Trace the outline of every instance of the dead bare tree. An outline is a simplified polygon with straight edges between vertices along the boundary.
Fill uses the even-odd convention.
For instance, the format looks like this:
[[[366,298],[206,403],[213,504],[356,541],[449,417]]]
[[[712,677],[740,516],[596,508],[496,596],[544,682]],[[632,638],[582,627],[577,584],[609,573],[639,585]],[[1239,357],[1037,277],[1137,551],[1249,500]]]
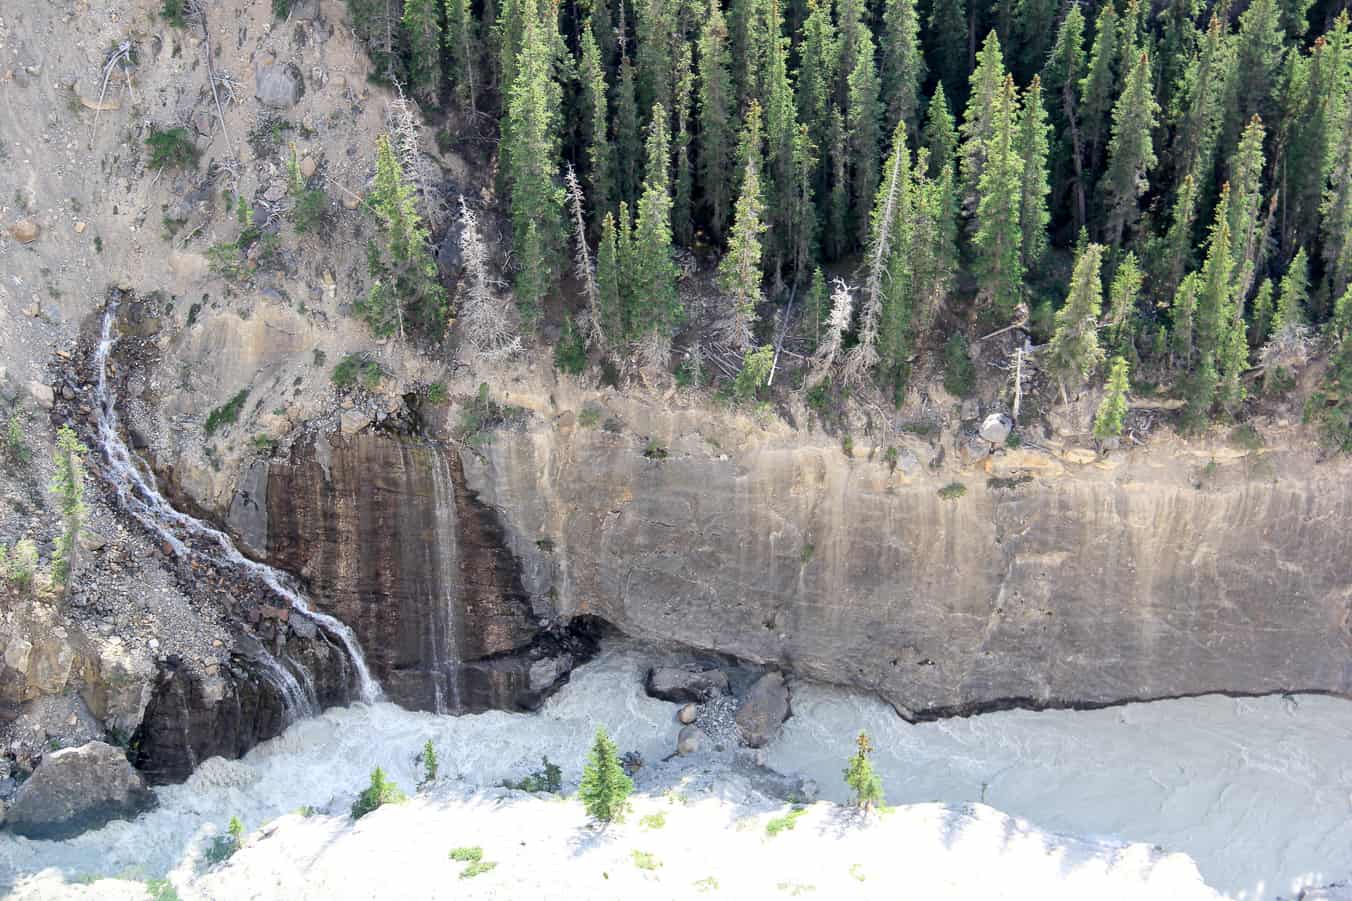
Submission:
[[[832,307],[827,321],[826,334],[809,361],[809,373],[805,383],[808,388],[814,387],[828,377],[835,364],[840,351],[845,333],[849,330],[853,314],[853,301],[852,290],[842,279],[837,279],[832,296]]]
[[[444,226],[449,215],[447,204],[435,188],[437,178],[431,160],[421,151],[419,117],[416,105],[404,95],[401,84],[395,82],[397,97],[389,103],[387,110],[387,123],[395,151],[405,175],[415,190],[418,198],[419,210],[435,232]]]
[[[903,188],[902,159],[909,156],[905,147],[894,149],[884,202],[880,212],[869,253],[869,263],[858,343],[847,355],[842,367],[843,378],[848,383],[856,383],[863,380],[879,361],[876,346],[882,311],[882,294],[888,256],[891,252],[892,226],[896,215],[898,198]]]
[[[507,305],[498,294],[499,281],[492,273],[488,251],[480,232],[477,217],[461,195],[460,200],[460,217],[462,228],[460,242],[466,273],[461,302],[460,320],[463,324],[465,339],[473,354],[483,360],[494,361],[513,356],[521,347],[521,342],[512,325]]]
[[[565,171],[565,183],[574,225],[575,249],[574,259],[576,275],[583,285],[588,305],[586,329],[586,339],[589,346],[603,347],[605,343],[599,308],[600,301],[591,261],[586,236],[583,193],[571,162]]]

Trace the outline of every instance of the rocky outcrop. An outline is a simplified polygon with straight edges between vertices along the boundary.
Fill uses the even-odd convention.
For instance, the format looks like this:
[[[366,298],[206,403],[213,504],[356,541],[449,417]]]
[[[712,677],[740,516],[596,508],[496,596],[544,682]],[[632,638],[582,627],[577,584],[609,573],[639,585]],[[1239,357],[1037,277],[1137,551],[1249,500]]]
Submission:
[[[569,648],[567,636],[546,637],[550,612],[544,599],[534,599],[523,588],[516,558],[507,548],[494,511],[481,504],[465,484],[459,456],[433,444],[365,432],[319,437],[297,449],[290,462],[273,462],[247,479],[231,507],[230,526],[272,564],[302,575],[314,603],[352,627],[366,653],[369,665],[391,700],[413,709],[460,711],[531,708],[563,679],[575,661],[586,657],[586,648]]]
[[[763,747],[772,740],[789,713],[789,692],[781,673],[772,671],[767,673],[755,682],[742,700],[737,712],[735,720],[741,739],[747,746],[755,748]]]
[[[129,818],[154,806],[156,797],[146,786],[142,776],[131,767],[122,751],[102,742],[91,742],[80,747],[59,750],[46,755],[31,777],[22,784],[4,818],[4,828],[17,834],[34,839],[65,839],[119,818]]]
[[[645,682],[645,689],[650,696],[675,703],[701,702],[716,694],[727,693],[729,686],[728,679],[722,671],[717,669],[691,670],[675,667],[655,667],[648,672]]]
[[[877,691],[910,718],[926,718],[1014,706],[1085,706],[1211,692],[1350,691],[1352,514],[1347,465],[1317,462],[1304,452],[1198,453],[1181,443],[1099,459],[1032,449],[1000,450],[971,469],[911,473],[822,445],[811,446],[795,435],[722,454],[710,448],[708,419],[650,414],[645,431],[664,429],[669,453],[661,461],[644,455],[644,437],[575,426],[568,414],[525,431],[504,431],[465,462],[470,488],[499,511],[534,592],[554,596],[561,613],[598,615],[627,633],[778,665],[805,676]],[[919,442],[911,451],[928,460],[937,454]],[[955,479],[965,490],[938,492]]]

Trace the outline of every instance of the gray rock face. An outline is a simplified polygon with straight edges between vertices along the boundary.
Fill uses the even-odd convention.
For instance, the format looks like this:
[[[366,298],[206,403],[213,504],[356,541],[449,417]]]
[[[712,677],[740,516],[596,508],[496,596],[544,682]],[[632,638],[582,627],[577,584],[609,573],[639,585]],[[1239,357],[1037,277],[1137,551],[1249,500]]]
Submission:
[[[66,839],[115,819],[130,818],[154,806],[156,800],[139,773],[132,768],[120,750],[102,742],[91,742],[77,748],[64,749],[51,753],[19,789],[4,821],[5,828],[17,834],[33,839]]]
[[[657,667],[649,671],[645,685],[648,695],[675,703],[703,702],[716,694],[726,693],[728,689],[727,676],[718,669],[695,671],[671,667]]]
[[[1095,466],[1070,468],[1055,455],[1023,449],[981,461],[991,476],[1032,476],[1013,489],[945,469],[914,474],[844,457],[835,445],[806,446],[798,439],[714,455],[684,421],[656,419],[642,433],[668,429],[671,456],[657,463],[643,457],[641,437],[543,423],[521,432],[501,431],[479,455],[461,454],[471,489],[498,513],[524,566],[551,575],[529,590],[554,599],[560,616],[595,615],[632,634],[776,665],[807,677],[876,691],[909,717],[926,718],[1005,706],[1091,705],[1210,692],[1261,693],[1294,689],[1352,693],[1352,636],[1344,625],[1352,598],[1347,562],[1352,556],[1352,465],[1342,460],[1318,462],[1304,450],[1266,449],[1260,462],[1271,474],[1259,479],[1251,459],[1225,458],[1202,491],[1192,481],[1209,457],[1179,442],[1139,450]],[[945,501],[936,490],[957,476],[968,487],[964,497]],[[554,541],[547,555],[535,547],[540,534]]]
[[[743,742],[751,748],[763,747],[773,739],[789,712],[789,693],[782,674],[778,672],[769,672],[756,681],[743,699],[736,716],[736,723]]]
[[[1013,424],[1009,416],[1003,413],[993,413],[986,417],[981,426],[979,432],[981,438],[995,445],[1003,445],[1011,432]]]
[[[259,68],[256,75],[256,98],[265,106],[275,109],[288,109],[300,100],[305,91],[303,77],[299,69],[293,64],[275,64]]]

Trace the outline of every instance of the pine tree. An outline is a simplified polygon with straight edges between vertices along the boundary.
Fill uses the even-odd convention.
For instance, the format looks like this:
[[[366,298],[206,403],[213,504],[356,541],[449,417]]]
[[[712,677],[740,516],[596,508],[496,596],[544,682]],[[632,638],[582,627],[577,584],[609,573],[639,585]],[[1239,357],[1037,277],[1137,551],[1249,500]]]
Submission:
[[[828,156],[830,163],[830,189],[827,202],[825,238],[825,251],[829,259],[839,259],[851,245],[847,228],[849,209],[848,153],[845,121],[838,108],[833,108],[831,116],[831,130]]]
[[[89,452],[80,442],[75,432],[68,426],[62,426],[57,433],[57,449],[51,490],[57,498],[63,531],[57,540],[52,560],[52,577],[68,591],[77,563],[80,536],[86,511],[83,503],[84,487],[84,455]]]
[[[917,155],[913,169],[911,206],[912,226],[910,270],[911,289],[914,297],[914,309],[911,315],[913,331],[918,341],[925,334],[948,295],[957,269],[956,226],[953,199],[953,164],[947,164],[935,178],[929,175],[928,151],[922,150]]]
[[[408,46],[409,74],[413,90],[421,97],[434,100],[439,90],[441,81],[441,52],[440,0],[405,0],[401,23]]]
[[[526,22],[520,53],[516,56],[516,78],[511,86],[507,117],[512,142],[504,144],[508,182],[511,190],[511,206],[515,251],[518,262],[515,285],[516,299],[525,325],[532,328],[541,314],[540,304],[557,273],[563,234],[563,192],[557,183],[557,163],[560,153],[560,131],[561,89],[553,73],[554,48],[547,30],[556,27],[532,15]]]
[[[429,337],[439,338],[445,327],[448,310],[446,293],[440,282],[436,265],[429,246],[430,235],[417,211],[416,191],[406,179],[388,136],[378,137],[376,174],[367,204],[377,217],[383,241],[378,245],[374,243],[368,248],[368,267],[374,280],[368,294],[356,304],[358,312],[379,336],[398,335],[402,345],[409,327],[417,328]]]
[[[628,805],[628,797],[633,790],[633,784],[620,765],[617,749],[603,727],[599,727],[596,732],[593,745],[578,788],[578,796],[583,802],[588,816],[599,823],[606,824],[622,819]]]
[[[809,332],[808,337],[814,349],[821,344],[822,332],[830,312],[830,302],[824,274],[820,266],[814,268],[813,275],[805,299],[805,308],[804,321]]]
[[[585,28],[582,35],[582,56],[579,71],[582,95],[582,111],[584,116],[582,141],[588,161],[587,180],[595,218],[614,207],[616,191],[611,142],[608,132],[609,118],[605,72],[600,49],[592,34],[592,29]]]
[[[640,110],[653,110],[660,105],[666,111],[674,110],[674,41],[676,4],[658,0],[640,0],[634,4],[635,42],[637,65],[636,101]]]
[[[1309,300],[1308,285],[1308,263],[1305,249],[1301,248],[1288,267],[1279,287],[1276,304],[1276,309],[1271,328],[1272,335],[1279,335],[1291,328],[1306,325],[1306,309]]]
[[[892,132],[898,122],[904,121],[911,137],[918,136],[918,115],[920,99],[920,86],[927,74],[920,41],[920,24],[914,0],[885,0],[883,15],[882,63],[881,68],[882,95],[886,112],[884,127],[888,133]]]
[[[1048,95],[1053,133],[1058,136],[1053,157],[1053,185],[1067,185],[1067,193],[1076,231],[1085,227],[1087,218],[1086,184],[1084,172],[1085,154],[1080,123],[1080,84],[1087,66],[1083,48],[1084,20],[1078,5],[1072,5],[1062,22],[1045,69],[1043,80]]]
[[[831,14],[831,0],[807,0],[807,15],[802,28],[802,37],[797,48],[800,60],[796,80],[796,95],[799,121],[807,128],[809,143],[817,157],[813,175],[813,190],[821,220],[827,217],[830,185],[830,170],[828,152],[831,145],[831,127],[837,48],[837,38]]]
[[[1322,253],[1329,297],[1339,297],[1352,283],[1352,91],[1347,91],[1343,103],[1345,111],[1339,132],[1343,139],[1334,143],[1332,161],[1323,200],[1321,230],[1323,241]]]
[[[458,101],[472,113],[477,112],[477,100],[483,80],[480,70],[482,63],[483,48],[472,6],[471,0],[445,0],[446,29],[444,34],[448,66],[446,74],[453,87]]]
[[[1315,41],[1308,58],[1297,61],[1288,90],[1289,97],[1283,136],[1279,139],[1287,148],[1282,165],[1283,185],[1282,206],[1287,211],[1283,217],[1282,248],[1285,253],[1312,244],[1317,230],[1327,177],[1333,160],[1330,151],[1341,123],[1338,116],[1342,101],[1349,53],[1348,15],[1345,10],[1326,34]]]
[[[1170,351],[1176,364],[1186,368],[1191,363],[1196,349],[1196,327],[1197,301],[1200,279],[1198,273],[1194,272],[1184,277],[1172,299],[1171,309],[1172,327],[1170,337]]]
[[[929,104],[922,142],[929,152],[929,174],[934,177],[947,165],[956,165],[958,140],[957,133],[952,116],[949,110],[942,82],[936,86],[935,93]]]
[[[621,355],[627,339],[627,329],[621,256],[614,214],[607,212],[603,219],[597,253],[597,272],[596,279],[598,299],[599,319],[609,353],[613,356]],[[621,206],[621,216],[627,216],[627,209]]]
[[[1151,257],[1154,270],[1160,278],[1161,293],[1167,295],[1173,292],[1186,270],[1191,267],[1193,260],[1193,234],[1198,203],[1199,187],[1195,175],[1189,172],[1181,179],[1172,209],[1170,225],[1164,235],[1152,243]]]
[[[1093,426],[1094,437],[1100,441],[1104,441],[1119,437],[1123,429],[1125,416],[1128,410],[1127,395],[1129,388],[1129,365],[1125,358],[1118,356],[1112,360],[1104,396],[1097,410]]]
[[[959,107],[966,93],[970,54],[968,47],[968,18],[965,0],[932,0],[925,39],[925,46],[929,54],[929,70],[934,72],[946,93]]]
[[[1174,97],[1174,107],[1170,117],[1174,126],[1170,149],[1176,176],[1191,174],[1199,186],[1209,183],[1209,175],[1213,168],[1216,144],[1226,116],[1226,103],[1232,92],[1231,81],[1235,74],[1232,47],[1218,17],[1213,16],[1204,38],[1189,62]],[[1174,219],[1192,221],[1197,211],[1193,209],[1181,209],[1176,201]],[[1200,198],[1200,194],[1195,194],[1189,199],[1195,204]]]
[[[1015,5],[1014,44],[1019,48],[1017,69],[1018,81],[1028,81],[1032,75],[1040,70],[1048,58],[1059,4],[1056,0],[1017,0]]]
[[[1010,318],[1020,300],[1024,271],[1021,256],[1022,239],[1020,206],[1023,188],[1024,166],[1016,146],[1016,95],[1012,77],[1006,77],[991,114],[991,133],[984,150],[985,161],[980,176],[977,197],[976,233],[973,242],[976,252],[976,264],[979,280],[979,296],[984,302],[992,304],[1002,318]]]
[[[639,336],[648,332],[669,338],[683,313],[677,291],[670,218],[671,204],[669,168],[670,154],[665,111],[659,106],[654,108],[647,144],[647,159],[643,192],[639,202],[637,220],[633,236],[632,281],[632,304],[631,334]]]
[[[1243,278],[1237,288],[1237,297],[1245,297],[1258,267],[1261,245],[1262,228],[1260,223],[1261,183],[1264,164],[1263,144],[1264,128],[1261,120],[1255,115],[1245,128],[1238,147],[1229,164],[1231,190],[1229,211],[1232,252],[1235,263],[1235,272],[1242,274]]]
[[[1229,227],[1229,185],[1224,185],[1222,190],[1208,244],[1207,255],[1196,284],[1195,343],[1200,365],[1192,374],[1185,387],[1185,424],[1196,429],[1205,423],[1217,398],[1218,389],[1224,388],[1219,399],[1237,399],[1238,377],[1247,361],[1247,346],[1245,341],[1245,360],[1235,358],[1235,331],[1243,327],[1242,316],[1236,316],[1236,300],[1231,279],[1233,266]]]
[[[438,772],[438,759],[432,742],[429,738],[423,747],[420,757],[424,772],[422,784],[427,785],[432,783],[436,780]]]
[[[1047,230],[1050,219],[1047,202],[1050,191],[1048,180],[1049,125],[1043,104],[1040,79],[1036,74],[1024,95],[1018,122],[1017,152],[1022,159],[1019,212],[1021,237],[1021,262],[1026,271],[1038,269],[1047,246]]]
[[[873,750],[867,735],[861,731],[856,741],[856,753],[850,760],[843,774],[844,781],[852,793],[854,806],[858,807],[866,814],[876,805],[881,804],[884,798],[881,780],[874,771],[869,757]]]
[[[1105,139],[1109,132],[1109,114],[1112,110],[1116,75],[1113,70],[1117,52],[1118,23],[1116,10],[1111,0],[1101,8],[1095,22],[1095,34],[1086,70],[1079,85],[1080,104],[1079,115],[1084,139],[1086,168],[1091,172],[1097,171],[1101,163]]]
[[[765,230],[761,194],[759,159],[753,154],[746,163],[727,251],[719,267],[719,287],[728,297],[730,307],[725,315],[722,330],[724,340],[740,355],[752,347],[752,329],[757,307],[762,300],[761,237]]]
[[[613,129],[616,181],[619,199],[625,203],[634,204],[638,197],[643,150],[640,137],[638,111],[635,95],[634,70],[627,57],[621,59],[615,97],[615,105]]]
[[[1236,70],[1240,77],[1234,79],[1233,88],[1235,97],[1232,115],[1237,126],[1256,116],[1267,121],[1276,121],[1276,95],[1278,90],[1284,49],[1283,34],[1280,26],[1281,12],[1278,0],[1253,0],[1239,18],[1239,31],[1236,41]],[[1239,127],[1234,127],[1231,132],[1232,140]]]
[[[709,227],[716,241],[722,238],[732,206],[731,155],[733,136],[729,62],[727,43],[728,37],[718,0],[711,0],[699,42],[699,127],[700,136],[699,155],[704,204]]]
[[[691,245],[694,239],[694,176],[692,156],[692,108],[694,89],[694,74],[690,46],[683,43],[677,53],[675,93],[675,123],[672,225],[674,238],[680,245]]]
[[[1137,302],[1144,280],[1144,276],[1135,254],[1129,251],[1119,264],[1110,287],[1109,295],[1110,299],[1106,335],[1109,347],[1117,354],[1129,355],[1134,347],[1134,320]]]
[[[1158,107],[1154,99],[1148,57],[1142,52],[1128,77],[1120,99],[1114,108],[1112,139],[1109,150],[1109,164],[1102,181],[1103,202],[1107,212],[1103,229],[1105,240],[1111,247],[1118,247],[1129,232],[1134,232],[1140,216],[1140,200],[1148,187],[1147,176],[1156,163],[1151,133],[1155,126]]]
[[[856,214],[851,232],[861,244],[867,240],[869,229],[867,213],[872,207],[879,180],[879,149],[881,142],[881,111],[879,101],[879,83],[874,61],[874,47],[871,33],[861,23],[854,64],[847,77],[848,97],[845,122],[850,164],[850,209]]]
[[[980,182],[987,156],[987,145],[994,133],[994,121],[997,107],[1001,101],[1002,91],[1007,78],[1002,59],[1002,53],[998,37],[993,30],[987,36],[977,59],[977,65],[971,76],[970,90],[964,118],[960,128],[962,143],[960,149],[963,204],[971,211],[975,211],[978,202]]]
[[[1104,359],[1104,352],[1098,343],[1097,326],[1101,308],[1102,289],[1100,271],[1104,248],[1101,244],[1089,244],[1076,260],[1066,303],[1055,315],[1055,329],[1047,351],[1050,371],[1058,378],[1064,399],[1067,382],[1077,387],[1083,384],[1089,375]]]
[[[1252,324],[1249,336],[1251,346],[1260,347],[1265,344],[1271,332],[1272,318],[1274,313],[1272,283],[1267,279],[1263,279],[1254,295],[1252,315]]]

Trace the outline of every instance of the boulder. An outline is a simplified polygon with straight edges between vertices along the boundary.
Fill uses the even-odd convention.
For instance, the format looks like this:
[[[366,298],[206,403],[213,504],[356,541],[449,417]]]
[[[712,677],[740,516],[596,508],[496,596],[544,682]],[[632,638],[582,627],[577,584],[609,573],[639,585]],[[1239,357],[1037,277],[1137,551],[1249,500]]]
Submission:
[[[698,705],[694,703],[687,703],[677,712],[677,720],[684,725],[688,725],[694,723],[698,715],[699,709]]]
[[[686,756],[698,752],[702,747],[707,737],[699,728],[693,725],[685,725],[678,734],[677,745],[677,755]]]
[[[91,742],[84,745],[51,753],[19,789],[4,821],[5,828],[21,836],[36,839],[64,839],[103,825],[111,820],[130,818],[155,806],[156,798],[119,749],[102,742]]]
[[[756,681],[743,699],[736,715],[735,721],[744,744],[753,748],[763,747],[775,737],[781,724],[789,714],[789,692],[782,674],[778,672],[769,672]]]
[[[11,234],[16,241],[23,244],[27,244],[36,241],[40,234],[41,228],[35,221],[28,219],[21,219],[10,227]]]
[[[727,676],[719,669],[699,670],[689,670],[673,667],[655,667],[649,671],[644,685],[649,696],[676,703],[702,702],[716,694],[726,693],[728,689]]]
[[[255,96],[263,105],[275,109],[287,109],[294,105],[303,95],[305,91],[303,77],[299,69],[293,64],[275,64],[261,67],[256,74],[256,87]]]
[[[985,440],[995,445],[1003,445],[1011,432],[1013,425],[1012,421],[1006,413],[992,413],[985,418],[979,430],[980,437]]]
[[[50,410],[54,404],[55,398],[55,392],[51,386],[35,381],[31,381],[28,386],[28,390],[30,395],[40,408]]]

